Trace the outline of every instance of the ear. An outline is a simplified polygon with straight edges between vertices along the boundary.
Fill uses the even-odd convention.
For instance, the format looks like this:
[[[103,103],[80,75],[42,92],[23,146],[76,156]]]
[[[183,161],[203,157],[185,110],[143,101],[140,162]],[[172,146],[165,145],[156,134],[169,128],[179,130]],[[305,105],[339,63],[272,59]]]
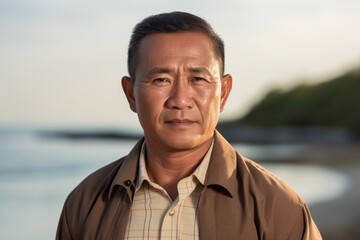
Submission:
[[[226,103],[227,100],[232,88],[232,76],[229,74],[227,74],[223,76],[221,86],[221,93],[220,112],[222,112]]]
[[[124,76],[121,82],[123,90],[125,94],[131,110],[136,113],[136,107],[134,93],[134,84],[131,78],[126,76]]]

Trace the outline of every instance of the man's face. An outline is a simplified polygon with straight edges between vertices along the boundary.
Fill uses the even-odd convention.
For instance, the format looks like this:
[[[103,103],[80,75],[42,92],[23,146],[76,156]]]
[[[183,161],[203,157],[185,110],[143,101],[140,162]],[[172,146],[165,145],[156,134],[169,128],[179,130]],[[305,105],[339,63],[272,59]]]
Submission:
[[[128,78],[124,77],[122,84],[132,110],[137,113],[145,135],[146,143],[155,146],[174,151],[194,149],[211,140],[215,128],[231,88],[231,75],[221,76],[221,61],[215,53],[212,41],[204,33],[194,32],[184,32],[182,33],[157,33],[146,36],[140,43],[138,54],[138,63],[136,67],[134,83]]]

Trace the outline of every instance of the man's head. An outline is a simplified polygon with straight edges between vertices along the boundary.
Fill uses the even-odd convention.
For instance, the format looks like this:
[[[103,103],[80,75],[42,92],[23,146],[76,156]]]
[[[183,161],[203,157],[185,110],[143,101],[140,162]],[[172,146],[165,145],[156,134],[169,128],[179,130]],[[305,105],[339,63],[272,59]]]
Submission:
[[[135,49],[132,53],[135,57],[130,65],[133,77],[124,76],[122,80],[123,89],[132,111],[136,112],[144,132],[146,144],[154,149],[162,149],[168,151],[188,150],[197,148],[211,143],[213,134],[221,112],[224,107],[232,85],[232,76],[223,74],[223,59],[219,55],[223,54],[223,44],[219,39],[222,51],[219,52],[214,43],[214,38],[209,37],[208,31],[203,30],[198,26],[204,26],[213,33],[212,29],[205,21],[187,13],[170,13],[154,16],[146,19],[136,27],[136,31],[144,33],[138,36],[134,33],[132,40]],[[159,25],[166,29],[182,29],[169,32],[159,31]],[[166,18],[165,24],[159,20]],[[151,30],[140,31],[142,28]],[[190,21],[195,18],[195,23]],[[170,18],[174,14],[174,19]]]
[[[224,44],[221,38],[216,34],[211,26],[203,19],[197,16],[188,13],[182,12],[172,12],[170,13],[165,13],[148,17],[136,25],[133,31],[130,41],[128,51],[128,71],[130,76],[134,82],[136,73],[136,69],[138,62],[139,46],[142,39],[148,35],[156,33],[167,33],[190,32],[201,32],[208,36],[212,41],[215,53],[219,57],[221,66],[221,75],[224,71],[225,54],[224,53]]]

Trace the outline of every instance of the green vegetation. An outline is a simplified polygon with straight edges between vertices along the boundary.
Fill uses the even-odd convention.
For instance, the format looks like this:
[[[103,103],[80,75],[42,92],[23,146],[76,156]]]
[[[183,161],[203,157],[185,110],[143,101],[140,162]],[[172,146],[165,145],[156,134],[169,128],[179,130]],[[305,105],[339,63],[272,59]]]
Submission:
[[[353,130],[360,131],[360,68],[348,72],[331,80],[315,85],[300,85],[288,91],[274,90],[270,92],[243,117],[236,122],[241,125],[276,126],[299,126],[303,127],[310,126],[335,127],[341,127]]]

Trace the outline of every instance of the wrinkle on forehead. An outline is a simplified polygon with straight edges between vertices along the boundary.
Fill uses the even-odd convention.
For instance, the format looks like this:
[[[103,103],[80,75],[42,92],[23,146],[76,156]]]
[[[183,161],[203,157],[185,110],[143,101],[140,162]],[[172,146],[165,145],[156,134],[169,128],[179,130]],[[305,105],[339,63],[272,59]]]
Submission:
[[[221,76],[221,61],[214,51],[212,40],[202,33],[192,32],[186,32],[184,33],[159,33],[148,35],[141,41],[139,50],[140,56],[137,69],[141,71],[146,75],[156,73],[172,73],[181,69],[187,72],[196,73],[201,73],[208,72],[209,75],[217,76]]]
[[[168,74],[172,75],[176,74],[176,70],[174,69],[169,68],[165,67],[155,67],[157,66],[150,68],[147,72],[146,70],[146,75],[149,76],[157,74]],[[186,67],[186,66],[183,68],[185,72],[187,72],[197,74],[201,74],[209,76],[213,76],[214,72],[209,71],[206,67],[200,67],[202,66],[196,67],[190,66]]]

